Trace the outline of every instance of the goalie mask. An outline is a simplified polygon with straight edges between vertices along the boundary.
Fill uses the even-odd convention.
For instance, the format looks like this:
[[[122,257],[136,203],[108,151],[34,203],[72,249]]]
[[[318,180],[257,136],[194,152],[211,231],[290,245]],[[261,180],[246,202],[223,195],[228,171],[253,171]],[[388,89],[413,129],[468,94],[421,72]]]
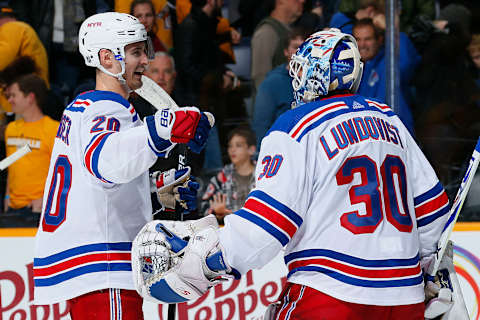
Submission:
[[[123,76],[125,69],[125,46],[133,43],[146,41],[146,53],[149,59],[153,59],[153,46],[144,26],[137,18],[128,14],[113,12],[107,12],[93,15],[86,19],[82,24],[79,30],[79,50],[85,60],[86,65],[98,68],[103,72],[116,78],[123,83],[125,83]],[[115,59],[119,61],[121,66],[121,72],[116,75],[106,70],[100,63],[99,53],[101,49],[108,49],[115,55]]]
[[[292,83],[295,98],[294,107],[313,101],[320,96],[324,96],[334,91],[345,90],[356,92],[360,83],[363,70],[363,64],[360,60],[360,55],[358,50],[356,41],[352,35],[342,33],[337,29],[329,29],[331,30],[317,32],[311,35],[298,49],[291,59],[289,75],[293,78]]]

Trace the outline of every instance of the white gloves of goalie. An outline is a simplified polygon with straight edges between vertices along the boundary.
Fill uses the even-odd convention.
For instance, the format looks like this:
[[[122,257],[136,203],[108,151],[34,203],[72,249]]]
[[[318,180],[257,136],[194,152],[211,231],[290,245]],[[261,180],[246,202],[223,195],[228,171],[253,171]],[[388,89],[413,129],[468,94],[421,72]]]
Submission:
[[[184,169],[178,170],[172,169],[162,172],[158,171],[151,174],[151,191],[157,194],[157,199],[164,209],[166,208],[170,209],[174,209],[177,200],[183,208],[188,211],[193,211],[197,209],[197,193],[199,188],[199,184],[194,179],[190,177],[191,167],[185,167]]]
[[[217,233],[218,225],[216,219],[212,214],[202,219],[188,222],[186,227],[189,231],[189,241],[183,240],[170,230],[160,221],[153,221],[147,224],[140,232],[135,239],[132,246],[132,266],[136,290],[142,297],[154,302],[177,303],[199,298],[211,287],[220,282],[234,277],[229,273],[233,270],[225,263],[222,249],[219,243]]]

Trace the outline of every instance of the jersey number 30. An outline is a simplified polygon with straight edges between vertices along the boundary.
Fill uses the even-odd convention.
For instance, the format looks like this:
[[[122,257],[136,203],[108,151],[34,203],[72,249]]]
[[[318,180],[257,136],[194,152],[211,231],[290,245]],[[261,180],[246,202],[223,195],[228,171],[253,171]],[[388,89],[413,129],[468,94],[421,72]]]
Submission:
[[[379,178],[377,164],[367,156],[353,157],[346,159],[336,175],[336,180],[338,185],[351,185],[353,181],[355,173],[359,173],[361,178],[359,184],[352,185],[349,190],[350,201],[352,205],[363,203],[366,209],[366,214],[360,215],[358,210],[343,213],[341,217],[341,225],[350,231],[355,234],[373,233],[385,216],[388,222],[401,232],[411,232],[413,224],[409,213],[407,201],[407,182],[405,170],[405,165],[399,157],[387,154],[380,168],[381,182]]]
[[[48,192],[48,195],[46,203],[45,212],[42,222],[43,231],[48,232],[53,232],[66,220],[66,208],[69,190],[70,191],[72,175],[72,167],[67,155],[59,155],[55,163],[53,174]]]

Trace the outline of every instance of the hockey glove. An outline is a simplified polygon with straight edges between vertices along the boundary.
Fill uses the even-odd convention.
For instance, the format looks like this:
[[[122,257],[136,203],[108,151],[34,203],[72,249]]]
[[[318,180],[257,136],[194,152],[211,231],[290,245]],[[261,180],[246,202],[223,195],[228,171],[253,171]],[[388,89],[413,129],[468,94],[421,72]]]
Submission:
[[[426,304],[425,315],[425,319],[435,319],[440,316],[442,320],[455,319],[469,319],[468,313],[461,291],[460,285],[453,264],[453,243],[449,241],[444,255],[440,263],[439,270],[433,278],[427,274],[425,289],[425,300]],[[424,270],[429,268],[433,258],[424,258],[420,264],[424,265]]]
[[[198,152],[204,147],[209,131],[214,124],[214,119],[213,115],[207,112],[202,114],[196,107],[185,107],[176,109],[165,108],[156,112],[154,116],[145,117],[145,124],[148,134],[148,142],[153,151],[159,156],[165,156],[172,148],[173,143],[182,143],[186,144],[193,140],[195,141],[191,147],[194,152]],[[198,128],[200,122],[200,130]]]
[[[201,117],[197,126],[195,133],[194,138],[188,142],[187,146],[195,153],[200,153],[203,148],[205,147],[210,131],[214,124],[214,120],[213,115],[207,112],[203,113],[202,111]]]
[[[185,168],[180,170],[171,169],[164,172],[155,172],[151,174],[152,189],[157,195],[157,199],[163,208],[174,209],[177,200],[183,208],[188,211],[194,211],[197,207],[197,193],[200,185],[190,177],[190,167]]]

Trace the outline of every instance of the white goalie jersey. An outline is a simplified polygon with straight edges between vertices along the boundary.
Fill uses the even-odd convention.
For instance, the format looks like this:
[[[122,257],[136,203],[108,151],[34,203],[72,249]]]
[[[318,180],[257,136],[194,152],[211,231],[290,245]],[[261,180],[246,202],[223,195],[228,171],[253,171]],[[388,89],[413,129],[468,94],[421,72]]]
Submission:
[[[249,195],[242,209],[225,218],[225,227],[219,231],[228,264],[243,274],[251,268],[259,268],[268,262],[285,247],[285,262],[289,270],[288,281],[308,286],[341,300],[360,304],[383,305],[401,305],[418,303],[424,301],[423,280],[420,259],[433,252],[448,215],[449,203],[447,196],[434,171],[403,124],[387,105],[355,95],[342,95],[331,97],[290,110],[279,118],[262,142],[256,170],[256,187]]]
[[[35,304],[49,304],[72,298],[91,291],[107,288],[134,289],[131,273],[130,249],[132,240],[145,223],[151,220],[150,186],[147,169],[157,160],[157,154],[149,147],[146,128],[129,102],[115,92],[93,91],[78,96],[65,110],[55,140],[43,201],[43,212],[36,240],[34,267]]]

